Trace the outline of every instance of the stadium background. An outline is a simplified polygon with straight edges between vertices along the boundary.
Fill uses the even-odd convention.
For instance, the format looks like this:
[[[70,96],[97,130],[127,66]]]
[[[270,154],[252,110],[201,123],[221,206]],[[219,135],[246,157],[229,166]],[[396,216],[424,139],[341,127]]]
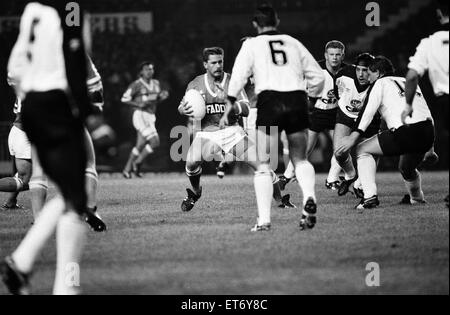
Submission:
[[[156,68],[156,78],[160,80],[164,88],[170,90],[170,97],[159,106],[157,113],[157,126],[161,139],[161,147],[147,160],[145,168],[151,172],[184,171],[184,164],[172,162],[169,155],[170,146],[177,139],[170,139],[170,131],[174,126],[185,124],[186,120],[178,114],[177,107],[188,82],[203,71],[201,56],[202,48],[209,46],[222,46],[226,51],[225,70],[230,71],[242,37],[255,35],[250,23],[251,15],[257,4],[269,1],[243,0],[145,0],[124,1],[114,0],[90,0],[86,6],[93,15],[103,13],[119,13],[125,16],[138,12],[151,16],[150,31],[140,29],[132,21],[123,27],[123,19],[113,17],[103,20],[102,26],[93,31],[93,59],[103,79],[105,98],[104,118],[98,117],[90,122],[90,128],[94,130],[107,124],[112,129],[102,128],[109,136],[95,140],[100,171],[120,171],[135,141],[135,133],[131,121],[132,109],[121,103],[120,98],[126,88],[136,77],[138,64],[144,60],[154,60]],[[387,56],[392,59],[399,75],[403,76],[407,69],[408,59],[421,39],[430,34],[438,27],[435,10],[431,0],[379,0],[381,23],[380,27],[367,27],[366,22],[366,4],[370,1],[354,0],[286,0],[269,2],[278,10],[282,22],[279,29],[301,40],[318,60],[322,58],[324,44],[331,39],[339,39],[347,45],[347,61],[351,62],[358,53],[366,51]],[[7,137],[13,116],[12,111],[15,96],[6,83],[6,66],[10,51],[17,37],[17,23],[11,23],[11,18],[20,16],[26,1],[0,1],[0,173],[8,172],[10,164],[7,147]],[[440,161],[433,169],[448,169],[448,135],[441,126],[444,117],[435,116],[437,135],[436,150],[440,156]],[[331,150],[327,144],[328,139],[324,137],[312,157],[312,161],[320,171],[325,171],[328,167]],[[421,86],[432,110],[433,96],[428,79],[422,79]],[[383,170],[393,170],[396,166],[396,159],[384,159],[379,167]],[[211,165],[205,170],[211,172],[215,167]],[[283,163],[277,171],[282,171]]]

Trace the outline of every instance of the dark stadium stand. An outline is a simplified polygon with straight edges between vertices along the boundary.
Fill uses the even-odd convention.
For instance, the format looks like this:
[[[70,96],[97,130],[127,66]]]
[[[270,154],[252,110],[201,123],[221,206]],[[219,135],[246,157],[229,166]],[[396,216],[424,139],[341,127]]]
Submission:
[[[201,54],[202,48],[209,46],[222,46],[226,52],[226,70],[230,72],[233,60],[240,47],[240,38],[253,34],[250,23],[250,17],[256,5],[268,1],[222,0],[191,0],[187,1],[167,0],[139,0],[135,1],[103,0],[93,0],[86,3],[89,11],[94,13],[111,12],[110,8],[114,8],[114,12],[153,11],[155,32],[148,34],[137,31],[120,34],[109,32],[96,32],[93,37],[93,58],[103,78],[105,94],[105,120],[113,128],[117,135],[118,157],[111,162],[116,168],[121,164],[134,140],[134,130],[131,125],[131,109],[120,103],[120,98],[127,86],[136,76],[136,67],[142,60],[154,60],[156,67],[156,76],[171,93],[170,98],[159,106],[157,126],[161,136],[161,146],[148,162],[149,169],[156,171],[182,170],[184,166],[172,162],[168,154],[171,142],[168,135],[172,127],[184,123],[184,119],[178,115],[176,110],[187,83],[196,75],[202,71]],[[280,14],[282,20],[281,29],[298,38],[310,49],[317,59],[321,59],[324,45],[328,40],[338,39],[347,44],[354,42],[357,36],[363,34],[368,28],[365,24],[365,8],[366,2],[358,0],[337,1],[333,0],[320,1],[308,0],[289,1],[273,1]],[[392,58],[400,74],[405,74],[408,59],[421,38],[433,31],[437,24],[432,6],[428,6],[418,14],[373,43],[373,52]],[[381,23],[407,5],[408,0],[378,0],[381,10]],[[0,63],[1,69],[5,68],[8,55],[18,33],[10,31],[1,33]],[[0,86],[1,96],[6,95],[0,106],[1,120],[11,120],[12,95],[2,78]],[[0,15],[20,16],[25,0],[0,2]],[[358,52],[349,52],[349,61]],[[444,161],[448,166],[448,158]],[[0,73],[4,77],[6,73]]]

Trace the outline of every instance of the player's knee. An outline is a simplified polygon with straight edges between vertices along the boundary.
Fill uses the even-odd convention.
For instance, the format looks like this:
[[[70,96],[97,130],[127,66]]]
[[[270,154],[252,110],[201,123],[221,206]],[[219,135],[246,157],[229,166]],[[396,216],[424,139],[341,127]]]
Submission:
[[[88,164],[88,166],[85,171],[85,176],[92,179],[97,181],[98,179],[98,174],[95,167],[91,167],[93,166]]]
[[[418,178],[418,172],[416,168],[412,169],[409,167],[405,165],[399,164],[399,168],[398,166],[399,171],[404,179],[408,181],[412,181]]]
[[[49,190],[48,189],[48,181],[46,177],[32,177],[29,183],[29,186],[30,190],[37,189]]]
[[[140,153],[142,149],[141,149],[137,146],[132,149],[132,154],[136,156],[140,155]]]
[[[186,166],[185,171],[186,169],[186,175],[189,177],[198,176],[202,174],[202,168],[200,164],[194,163],[187,163]]]

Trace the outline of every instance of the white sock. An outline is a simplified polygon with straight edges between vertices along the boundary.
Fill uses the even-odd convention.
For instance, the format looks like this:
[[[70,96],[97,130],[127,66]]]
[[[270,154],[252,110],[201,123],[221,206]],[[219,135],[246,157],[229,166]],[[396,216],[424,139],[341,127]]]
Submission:
[[[43,208],[35,222],[19,246],[12,255],[12,257],[19,271],[24,273],[28,273],[32,271],[35,262],[42,249],[53,234],[56,228],[58,220],[62,215],[65,209],[65,203],[61,198],[57,197],[48,202]]]
[[[423,201],[424,199],[424,194],[421,187],[421,177],[420,173],[416,169],[417,175],[416,179],[409,181],[405,179],[404,180],[405,185],[408,192],[412,201]]]
[[[377,194],[376,177],[376,170],[377,166],[374,157],[370,154],[361,154],[357,159],[357,163],[359,176],[362,186],[364,193],[364,198],[368,198],[372,197]]]
[[[300,187],[303,193],[303,205],[305,205],[307,200],[312,197],[314,201],[316,201],[315,190],[315,171],[313,165],[309,161],[305,160],[296,164],[295,169],[295,173]]]
[[[349,154],[345,162],[341,165],[343,170],[344,170],[345,175],[345,179],[348,180],[353,179],[356,175],[356,171],[354,167],[352,159],[350,155]]]
[[[295,169],[293,164],[292,161],[289,161],[289,162],[284,173],[284,176],[289,179],[293,178],[294,177],[296,173],[295,174]]]
[[[80,293],[80,264],[87,235],[87,228],[86,224],[79,215],[72,211],[68,211],[59,220],[57,228],[57,264],[55,280],[53,292],[54,295],[75,295]]]
[[[339,176],[342,170],[341,166],[339,164],[336,159],[334,155],[333,156],[331,160],[331,164],[327,179],[328,182],[330,183],[334,182],[339,181]]]
[[[273,191],[272,175],[271,175],[269,166],[263,166],[258,167],[258,171],[255,172],[254,180],[254,184],[256,196],[258,211],[258,225],[269,224],[271,221],[271,207]]]

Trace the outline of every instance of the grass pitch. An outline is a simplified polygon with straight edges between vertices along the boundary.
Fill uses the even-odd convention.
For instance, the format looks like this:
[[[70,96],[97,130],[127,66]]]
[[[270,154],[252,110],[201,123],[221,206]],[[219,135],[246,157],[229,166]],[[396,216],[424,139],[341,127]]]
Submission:
[[[449,212],[442,200],[448,192],[449,173],[423,173],[423,184],[428,204],[417,206],[401,206],[397,204],[405,193],[400,174],[391,173],[377,174],[381,207],[360,213],[352,208],[358,201],[352,196],[340,197],[324,188],[325,176],[319,175],[317,179],[317,195],[319,199],[318,224],[312,231],[299,231],[298,224],[301,210],[272,208],[272,231],[252,234],[249,229],[255,223],[256,208],[252,176],[227,176],[222,181],[213,176],[206,176],[202,179],[203,196],[191,212],[183,214],[179,208],[189,182],[185,176],[176,174],[162,175],[147,174],[144,179],[125,180],[116,175],[101,175],[99,189],[99,209],[110,230],[102,235],[90,231],[82,266],[82,283],[85,294],[343,294],[449,294]],[[31,210],[0,211],[0,257],[7,255],[18,245],[32,222]],[[50,294],[54,275],[55,249],[53,240],[44,251],[38,262],[32,282],[34,294]],[[380,287],[368,287],[365,280],[368,273],[366,266],[371,261],[380,265]],[[291,193],[293,201],[298,205],[301,197],[297,183],[290,183],[284,193]],[[29,209],[29,196],[26,192],[19,200]],[[7,292],[0,283],[0,295]],[[2,200],[6,194],[0,194]]]

